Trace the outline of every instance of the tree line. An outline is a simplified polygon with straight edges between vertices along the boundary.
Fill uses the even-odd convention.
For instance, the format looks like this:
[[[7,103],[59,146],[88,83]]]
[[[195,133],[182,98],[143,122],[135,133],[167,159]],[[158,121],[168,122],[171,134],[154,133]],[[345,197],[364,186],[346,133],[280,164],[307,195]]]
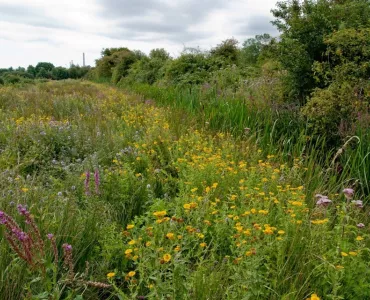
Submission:
[[[71,78],[72,79],[78,79],[84,77],[89,71],[91,67],[81,67],[77,65],[72,65],[68,68],[62,67],[55,67],[52,63],[48,62],[39,62],[36,66],[30,65],[26,68],[21,67],[15,68],[0,68],[0,84],[12,84],[24,82],[31,82],[36,79],[43,79],[62,80]]]

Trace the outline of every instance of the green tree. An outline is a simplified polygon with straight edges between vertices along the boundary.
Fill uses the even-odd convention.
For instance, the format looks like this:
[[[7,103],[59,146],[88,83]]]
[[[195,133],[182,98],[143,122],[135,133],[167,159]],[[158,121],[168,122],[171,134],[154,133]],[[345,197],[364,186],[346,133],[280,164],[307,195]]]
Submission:
[[[37,75],[40,71],[42,67],[46,72],[50,72],[54,69],[54,65],[52,63],[46,62],[40,62],[36,65],[35,70],[35,71]]]
[[[304,102],[306,98],[317,85],[317,83],[314,78],[312,67],[315,61],[319,62],[323,61],[327,46],[323,40],[326,36],[341,28],[358,28],[370,26],[370,4],[368,0],[307,0],[303,1],[293,0],[281,1],[277,3],[277,8],[272,11],[276,19],[273,22],[281,33],[281,40],[278,46],[279,59],[283,66],[289,73],[287,84],[289,84],[292,97],[297,98]]]

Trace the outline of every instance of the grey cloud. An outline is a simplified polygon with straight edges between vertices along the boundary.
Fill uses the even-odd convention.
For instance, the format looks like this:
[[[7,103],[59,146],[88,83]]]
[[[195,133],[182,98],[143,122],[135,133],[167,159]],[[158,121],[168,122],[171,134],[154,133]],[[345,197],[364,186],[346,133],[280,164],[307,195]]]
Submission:
[[[29,25],[37,27],[40,27],[56,29],[66,29],[71,28],[65,24],[61,23],[54,19],[49,17],[43,13],[44,12],[33,7],[23,6],[25,5],[20,5],[8,4],[0,3],[0,20],[12,23],[16,23]]]
[[[268,16],[252,16],[247,20],[246,24],[240,25],[239,30],[236,32],[240,35],[247,36],[252,36],[267,33],[271,34],[272,36],[277,35],[277,31],[275,27],[271,24],[271,18]]]
[[[228,1],[218,0],[178,0],[171,3],[159,0],[98,0],[102,7],[101,17],[116,21],[117,25],[117,29],[115,33],[109,35],[110,37],[122,39],[142,39],[151,40],[149,33],[153,34],[153,39],[159,35],[166,40],[177,42],[187,42],[196,40],[206,37],[206,33],[194,32],[189,30],[190,27],[199,25],[212,11],[225,7]]]

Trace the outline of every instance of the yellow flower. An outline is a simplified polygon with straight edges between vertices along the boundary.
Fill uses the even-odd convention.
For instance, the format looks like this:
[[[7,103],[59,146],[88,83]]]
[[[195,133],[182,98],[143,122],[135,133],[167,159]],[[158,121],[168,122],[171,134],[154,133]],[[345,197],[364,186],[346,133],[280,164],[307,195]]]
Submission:
[[[136,242],[135,240],[130,240],[132,241],[128,242],[129,245],[133,245],[137,243]]]
[[[281,235],[285,234],[285,231],[281,230],[280,231],[279,229],[278,234]]]
[[[189,209],[191,208],[190,204],[185,204],[183,205],[184,209],[190,210]]]
[[[163,211],[157,211],[153,213],[154,216],[158,218],[164,217],[167,213],[165,210]]]
[[[311,223],[317,225],[321,225],[327,223],[329,221],[326,217],[326,219],[318,220],[312,220]]]
[[[341,256],[346,257],[349,255],[345,252],[341,252]]]
[[[134,271],[130,271],[128,274],[129,277],[134,277],[136,274],[136,272]]]
[[[128,224],[130,225],[127,225],[126,229],[129,230],[134,228],[136,226],[132,224]]]
[[[132,249],[127,249],[125,252],[126,255],[130,255],[133,251]]]
[[[24,193],[25,192],[29,191],[29,189],[24,187],[21,189]]]
[[[338,265],[337,264],[336,269],[340,270],[345,268],[344,267],[340,265]]]
[[[172,233],[168,233],[167,232],[166,237],[171,240],[174,239],[174,234]]]
[[[109,279],[114,277],[116,274],[113,272],[111,272],[107,274],[107,278]]]
[[[349,255],[353,256],[357,256],[357,252],[353,251],[351,251],[350,250]]]
[[[204,238],[204,234],[200,233],[197,233],[198,238],[203,239]]]
[[[165,255],[164,253],[163,260],[164,262],[168,262],[171,261],[172,256],[170,254],[166,253]]]
[[[146,248],[147,247],[151,246],[151,242],[149,241],[147,242],[146,242],[145,246],[146,244]]]
[[[174,250],[175,251],[177,252],[181,250],[181,247],[180,246],[176,246]]]
[[[319,298],[318,295],[314,293],[315,294],[312,294],[310,298],[307,298],[307,300],[320,300],[320,296]]]
[[[207,244],[203,242],[204,243],[200,243],[200,247],[203,248],[204,248],[208,245]]]
[[[356,239],[356,241],[362,241],[364,238],[360,236],[357,236]]]

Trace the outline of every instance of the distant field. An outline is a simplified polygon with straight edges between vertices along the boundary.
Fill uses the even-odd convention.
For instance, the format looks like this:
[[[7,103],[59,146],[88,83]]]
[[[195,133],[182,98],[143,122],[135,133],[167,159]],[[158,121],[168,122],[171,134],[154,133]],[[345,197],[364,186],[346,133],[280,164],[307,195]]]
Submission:
[[[254,140],[209,128],[207,123],[202,124],[183,107],[172,108],[141,97],[129,96],[115,88],[78,81],[33,84],[22,87],[0,87],[0,299],[261,299],[370,299],[369,216],[361,201],[354,198],[356,191],[339,189],[332,194],[312,196],[313,192],[324,194],[318,178],[316,185],[307,190],[308,169],[301,156],[286,162],[280,155],[265,152]]]

